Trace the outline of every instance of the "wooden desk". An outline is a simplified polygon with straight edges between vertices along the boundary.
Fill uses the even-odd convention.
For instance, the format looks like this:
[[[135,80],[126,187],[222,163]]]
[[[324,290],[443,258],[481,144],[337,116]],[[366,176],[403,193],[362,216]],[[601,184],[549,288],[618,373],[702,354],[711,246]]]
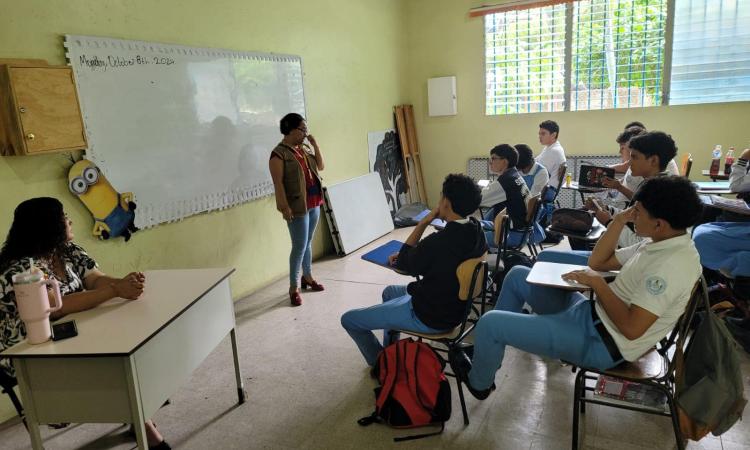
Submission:
[[[577,270],[582,270],[591,269],[587,266],[566,264],[547,262],[536,262],[529,273],[526,280],[529,283],[547,287],[551,287],[565,290],[576,291],[590,291],[591,287],[581,284],[573,282],[569,282],[562,279],[562,275]],[[612,272],[597,272],[607,280],[614,279],[618,273]]]
[[[3,356],[10,357],[16,369],[19,388],[23,401],[33,448],[38,450],[43,448],[38,424],[65,422],[84,423],[133,423],[139,449],[147,449],[144,424],[191,374],[210,352],[230,333],[239,404],[245,401],[236,343],[234,312],[228,277],[235,269],[154,270],[146,272],[146,288],[141,299],[134,301],[115,299],[91,310],[69,315],[64,320],[75,319],[79,336],[64,340],[31,345],[24,341],[3,352]]]
[[[720,173],[715,174],[711,174],[709,170],[702,170],[702,174],[703,176],[710,177],[713,181],[720,180],[727,180],[729,179],[729,175],[724,173],[723,171],[718,172]]]

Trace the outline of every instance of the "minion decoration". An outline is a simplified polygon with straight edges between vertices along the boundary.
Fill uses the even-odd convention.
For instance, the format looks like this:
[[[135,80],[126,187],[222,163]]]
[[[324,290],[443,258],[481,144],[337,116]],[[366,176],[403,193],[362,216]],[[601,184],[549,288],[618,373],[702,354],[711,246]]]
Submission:
[[[70,170],[68,176],[70,191],[77,196],[90,212],[94,218],[93,234],[104,240],[114,237],[121,236],[127,241],[138,228],[134,225],[136,205],[133,201],[133,196],[131,192],[121,193],[117,192],[93,162],[84,159],[75,163]]]

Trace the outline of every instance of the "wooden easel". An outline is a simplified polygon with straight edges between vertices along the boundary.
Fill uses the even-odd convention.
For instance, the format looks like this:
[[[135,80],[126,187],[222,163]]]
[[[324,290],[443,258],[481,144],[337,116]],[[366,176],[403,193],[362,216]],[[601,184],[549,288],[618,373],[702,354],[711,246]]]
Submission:
[[[414,114],[412,105],[400,105],[394,107],[397,130],[400,142],[406,178],[407,193],[411,202],[419,201],[425,204],[428,203],[422,172],[420,154],[415,128]],[[416,190],[411,188],[416,186]]]

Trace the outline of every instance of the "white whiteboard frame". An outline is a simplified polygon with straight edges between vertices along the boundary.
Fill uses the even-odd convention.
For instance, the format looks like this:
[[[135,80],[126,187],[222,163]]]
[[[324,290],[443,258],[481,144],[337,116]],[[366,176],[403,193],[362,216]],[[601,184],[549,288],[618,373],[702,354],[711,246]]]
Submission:
[[[119,192],[134,192],[138,208],[136,212],[136,225],[142,228],[179,220],[198,213],[222,209],[274,194],[273,186],[267,166],[268,155],[282,137],[278,130],[278,120],[289,111],[305,115],[304,74],[301,56],[193,47],[91,36],[66,35],[67,58],[73,68],[89,143],[86,158],[96,163]],[[165,162],[143,159],[123,165],[121,160],[114,162],[131,148],[139,148],[141,136],[134,136],[132,142],[123,143],[114,158],[107,148],[120,146],[119,141],[113,145],[104,138],[108,126],[96,121],[102,110],[126,124],[139,119],[133,116],[133,108],[123,108],[122,116],[115,116],[121,111],[109,111],[102,98],[103,87],[107,86],[102,75],[96,74],[96,89],[92,88],[94,82],[85,80],[86,63],[79,56],[85,52],[91,55],[127,56],[137,52],[150,57],[169,57],[184,65],[195,63],[221,64],[223,70],[231,72],[229,87],[240,86],[234,76],[235,64],[247,59],[251,62],[280,64],[289,75],[284,84],[276,79],[271,81],[286,88],[285,97],[278,102],[280,107],[273,100],[273,112],[264,117],[263,128],[240,120],[245,112],[231,110],[231,100],[223,103],[229,111],[230,120],[224,122],[236,125],[237,137],[231,146],[216,145],[217,152],[211,155],[198,155],[208,160],[221,162],[221,170],[212,170],[212,166],[206,166],[205,174],[201,174],[202,168],[200,158],[181,158],[182,154],[171,147],[179,148],[182,143],[174,144],[165,136],[165,142],[169,142],[162,156],[166,158],[176,155],[171,161],[188,169],[185,174],[179,170],[163,170],[157,174],[167,173],[170,178],[159,182],[165,187],[163,193],[155,181],[155,175],[147,176],[152,164],[164,166]],[[182,76],[177,70],[175,76],[147,65],[139,69],[147,74],[132,73],[139,76],[164,76],[154,81],[168,86],[173,77]],[[197,134],[191,142],[205,138],[206,142],[214,142],[208,129],[197,131],[186,125],[186,132]],[[134,170],[143,170],[146,182],[130,180]],[[224,90],[224,96],[236,100],[237,92]],[[264,131],[256,137],[250,133],[259,127]],[[209,184],[203,177],[213,177],[219,182]],[[141,86],[134,81],[127,88]],[[111,70],[124,71],[113,64]],[[185,99],[173,101],[180,106]],[[112,86],[113,90],[126,88],[119,86]],[[176,135],[176,127],[169,129]],[[225,85],[218,81],[219,88]],[[103,140],[107,145],[100,145]]]

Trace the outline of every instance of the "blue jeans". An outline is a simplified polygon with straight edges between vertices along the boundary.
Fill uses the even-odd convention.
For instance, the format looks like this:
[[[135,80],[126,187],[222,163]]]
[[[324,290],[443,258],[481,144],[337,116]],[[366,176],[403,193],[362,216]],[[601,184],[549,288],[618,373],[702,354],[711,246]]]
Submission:
[[[320,207],[309,209],[305,215],[301,217],[294,217],[291,221],[287,222],[292,244],[292,248],[289,259],[290,273],[290,287],[298,287],[299,280],[300,264],[302,267],[302,272],[304,276],[311,277],[311,247],[314,232],[319,221],[320,213]]]
[[[588,265],[588,260],[592,252],[591,251],[575,250],[553,250],[549,249],[541,251],[537,257],[537,261],[558,263],[563,264]]]
[[[478,322],[474,332],[475,343],[472,369],[469,374],[469,383],[476,389],[487,389],[493,383],[496,371],[501,367],[506,345],[531,353],[555,359],[562,359],[577,365],[605,369],[615,366],[621,361],[613,361],[592,320],[591,311],[593,304],[581,293],[537,286],[526,283],[526,278],[531,269],[523,266],[515,266],[506,277],[495,310],[486,313]],[[531,305],[535,313],[530,315],[520,313],[524,302]]]
[[[741,222],[715,222],[700,225],[693,230],[692,238],[700,256],[701,264],[709,269],[716,270],[724,269],[734,277],[741,276],[750,276],[750,224]]]
[[[407,293],[406,286],[394,286],[387,286],[382,293],[382,304],[360,309],[351,310],[342,315],[341,324],[357,345],[368,365],[374,366],[377,360],[378,355],[384,347],[399,339],[398,333],[391,334],[389,330],[396,329],[414,331],[425,333],[437,333],[443,331],[431,328],[422,323],[416,316],[412,307],[411,296]],[[379,343],[372,330],[384,329],[383,344]]]

